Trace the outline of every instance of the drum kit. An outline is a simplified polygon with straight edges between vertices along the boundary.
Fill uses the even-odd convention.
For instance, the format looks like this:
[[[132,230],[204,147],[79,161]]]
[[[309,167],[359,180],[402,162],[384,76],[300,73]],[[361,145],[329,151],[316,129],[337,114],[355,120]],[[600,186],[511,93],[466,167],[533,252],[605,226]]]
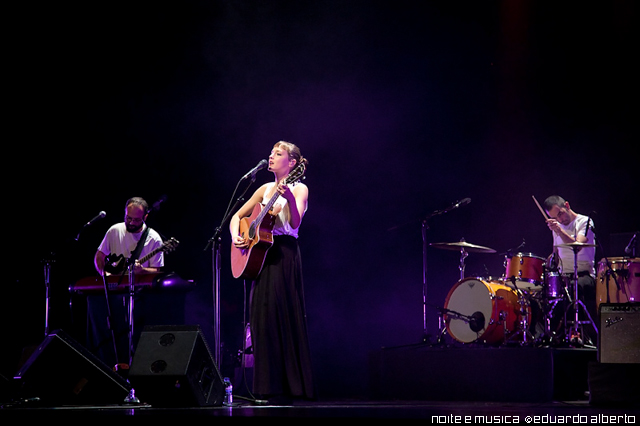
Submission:
[[[494,249],[469,243],[463,240],[458,242],[429,244],[436,249],[460,251],[460,279],[449,291],[443,308],[437,308],[440,312],[438,341],[442,342],[446,333],[459,343],[477,343],[493,345],[513,344],[520,345],[554,345],[585,346],[585,326],[589,324],[597,335],[596,325],[578,294],[577,252],[584,247],[596,246],[579,242],[557,245],[574,250],[575,257],[573,274],[559,274],[552,255],[547,259],[528,253],[505,254],[505,272],[500,278],[464,277],[465,260],[470,253],[497,253]],[[636,268],[636,276],[640,269],[640,263],[627,263],[615,261],[606,271],[618,271],[618,275],[625,269]],[[622,294],[633,294],[619,285],[620,294],[613,292],[608,298],[612,300],[622,300]],[[598,273],[601,281],[611,281],[612,274],[603,270]],[[564,309],[555,309],[560,304]],[[603,291],[600,297],[605,298]],[[636,292],[640,297],[640,289]]]

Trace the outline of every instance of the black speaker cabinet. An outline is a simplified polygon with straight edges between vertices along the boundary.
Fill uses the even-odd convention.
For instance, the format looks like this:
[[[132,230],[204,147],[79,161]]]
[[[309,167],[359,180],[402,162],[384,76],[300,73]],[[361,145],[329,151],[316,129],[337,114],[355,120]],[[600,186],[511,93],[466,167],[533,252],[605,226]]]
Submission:
[[[94,355],[75,341],[62,330],[57,330],[49,334],[45,338],[15,375],[18,397],[23,398],[38,398],[40,404],[47,406],[78,405],[107,405],[123,403],[129,394],[131,387],[121,376],[116,373]]]
[[[602,363],[640,363],[640,304],[622,303],[618,304],[601,304],[599,309],[600,311],[600,320],[598,353],[598,360]]]
[[[206,342],[198,326],[147,326],[142,331],[129,373],[129,378],[140,401],[159,407],[222,406],[225,393],[225,387],[219,371]]]

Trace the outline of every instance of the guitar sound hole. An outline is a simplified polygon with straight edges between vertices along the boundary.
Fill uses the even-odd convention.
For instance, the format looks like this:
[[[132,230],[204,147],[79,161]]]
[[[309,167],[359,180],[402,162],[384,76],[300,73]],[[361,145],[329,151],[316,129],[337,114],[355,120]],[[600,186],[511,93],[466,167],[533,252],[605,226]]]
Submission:
[[[252,240],[255,238],[256,231],[256,227],[255,222],[251,224],[248,231],[248,237],[251,241]]]

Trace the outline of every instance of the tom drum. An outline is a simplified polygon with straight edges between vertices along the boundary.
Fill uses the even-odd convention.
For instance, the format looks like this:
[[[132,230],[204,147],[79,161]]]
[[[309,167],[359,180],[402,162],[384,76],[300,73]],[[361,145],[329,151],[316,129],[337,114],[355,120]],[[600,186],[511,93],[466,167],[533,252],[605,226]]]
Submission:
[[[545,275],[544,294],[550,299],[555,299],[562,298],[565,293],[565,288],[570,291],[571,285],[567,282],[569,277],[556,272],[550,272]]]
[[[514,281],[517,288],[530,291],[538,291],[542,289],[543,279],[543,269],[546,259],[534,255],[530,253],[518,253],[506,259],[506,270],[505,279]]]

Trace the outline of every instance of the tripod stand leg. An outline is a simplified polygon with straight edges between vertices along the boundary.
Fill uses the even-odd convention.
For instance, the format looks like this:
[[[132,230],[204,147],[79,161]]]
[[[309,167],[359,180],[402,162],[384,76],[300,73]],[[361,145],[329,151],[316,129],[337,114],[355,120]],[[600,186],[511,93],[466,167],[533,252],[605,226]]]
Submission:
[[[585,344],[593,344],[593,341],[585,329],[585,325],[591,325],[596,334],[596,342],[597,340],[597,336],[599,332],[597,327],[584,303],[579,300],[578,303],[582,308],[588,319],[588,320],[579,321],[579,325],[581,330],[583,343]]]

